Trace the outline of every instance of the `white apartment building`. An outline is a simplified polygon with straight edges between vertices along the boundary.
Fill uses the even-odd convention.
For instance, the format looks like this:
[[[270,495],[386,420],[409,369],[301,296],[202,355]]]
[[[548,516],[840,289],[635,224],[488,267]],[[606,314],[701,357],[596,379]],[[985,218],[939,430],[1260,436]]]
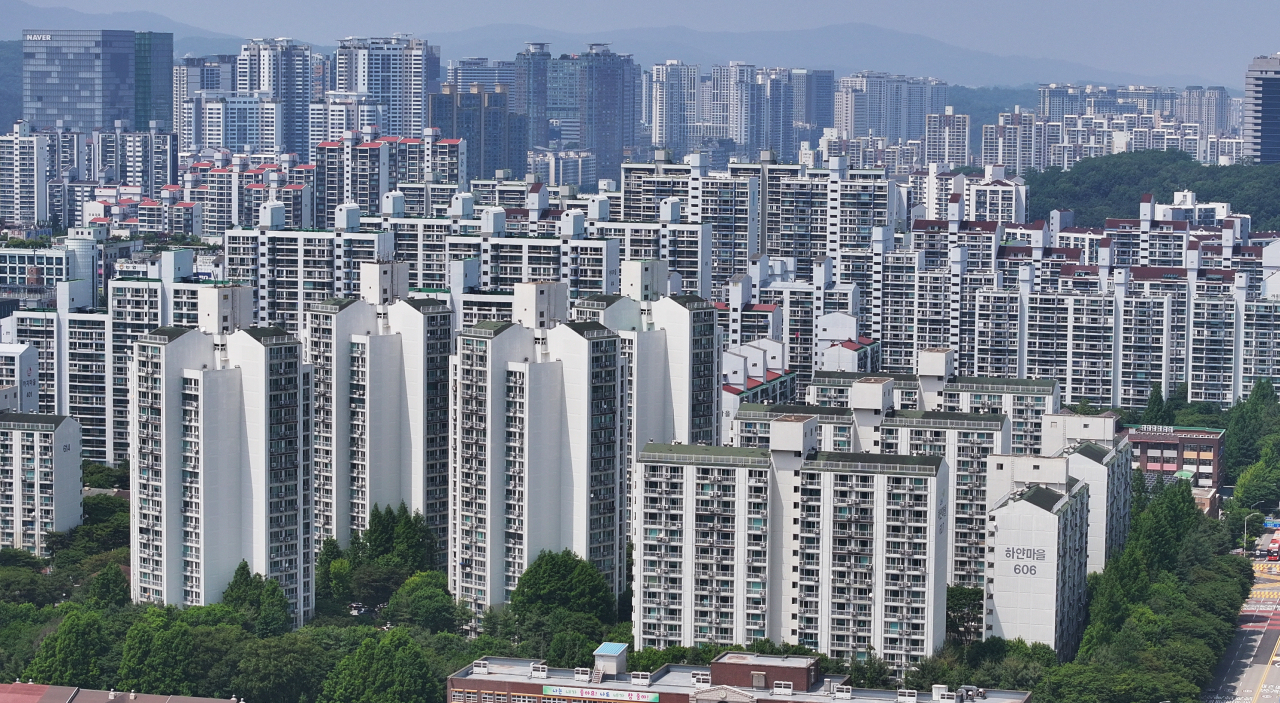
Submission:
[[[1079,647],[1087,620],[1087,589],[1090,495],[1095,487],[1068,474],[1065,466],[1024,466],[1031,458],[1020,458],[1010,468],[1012,484],[1008,492],[994,502],[990,512],[988,555],[992,577],[986,587],[985,636],[1045,643],[1056,651],[1060,661],[1071,661]]]
[[[941,617],[945,595],[945,527],[937,522],[948,497],[949,467],[943,458],[817,451],[817,417],[789,416],[776,419],[769,449],[650,443],[644,448],[634,478],[633,540],[636,546],[634,577],[637,601],[634,616],[636,647],[693,646],[702,643],[748,643],[761,639],[805,645],[839,658],[858,657],[873,650],[899,673],[941,645],[945,625]]]
[[[668,60],[664,63],[655,65],[650,72],[651,122],[651,137],[653,146],[670,150],[679,155],[683,155],[689,147],[689,126],[698,121],[697,102],[701,68],[696,64],[688,65],[676,60]]]
[[[860,292],[857,284],[840,281],[835,270],[835,260],[822,254],[812,261],[810,280],[799,279],[795,259],[773,259],[765,254],[753,257],[747,273],[733,277],[725,287],[727,301],[722,321],[730,344],[746,343],[758,338],[765,330],[751,331],[748,316],[762,306],[773,306],[781,320],[780,338],[787,348],[787,368],[797,373],[802,393],[816,366],[816,352],[820,340],[855,339],[859,336],[855,317],[860,309]]]
[[[818,371],[807,390],[805,398],[807,404],[824,407],[849,407],[855,382],[867,377],[888,377],[893,379],[893,407],[905,410],[930,410],[943,412],[1006,415],[1011,421],[1010,446],[1013,454],[1042,454],[1044,415],[1059,412],[1063,403],[1058,382],[1052,379],[1022,379],[1003,377],[973,377],[956,375],[955,351],[943,348],[924,350],[918,355],[917,374],[886,374],[877,372],[861,373]]]
[[[438,92],[439,48],[405,34],[397,34],[391,37],[350,37],[339,40],[334,69],[336,91],[367,94],[372,100],[385,104],[385,121],[362,123],[357,128],[376,123],[387,134],[407,136],[422,135],[426,125],[426,94]]]
[[[563,322],[568,312],[563,284],[539,284],[521,288],[525,298],[517,309],[516,322],[482,322],[458,335],[451,367],[449,576],[450,590],[479,617],[485,608],[506,602],[525,568],[543,550],[571,549],[597,566],[617,593],[623,588],[625,557],[625,478],[621,473],[624,449],[621,338],[599,322]]]
[[[942,114],[930,114],[926,116],[924,139],[925,162],[929,164],[945,164],[957,166],[969,165],[970,160],[970,115],[956,114],[953,107],[947,106]]]
[[[948,584],[980,585],[985,578],[982,551],[985,523],[987,478],[992,467],[988,455],[1009,453],[1011,430],[1009,416],[992,412],[969,413],[953,411],[903,409],[895,406],[895,378],[871,374],[861,374],[844,388],[848,399],[844,404],[817,405],[811,400],[825,389],[810,386],[809,414],[822,416],[821,433],[823,442],[832,447],[848,446],[847,451],[910,456],[942,456],[953,469],[945,527],[952,536],[946,569]],[[755,409],[735,424],[735,446],[762,446],[770,443],[771,425],[778,413]]]
[[[361,218],[367,229],[380,228],[394,235],[396,260],[408,263],[411,289],[452,288],[451,267],[460,260],[475,259],[474,280],[468,265],[466,286],[484,290],[510,292],[516,283],[555,280],[566,282],[574,299],[599,294],[616,294],[620,288],[621,265],[623,261],[662,260],[680,277],[685,291],[696,295],[711,294],[710,262],[712,245],[709,224],[680,224],[680,203],[672,199],[657,222],[625,222],[611,218],[608,198],[592,197],[584,209],[557,210],[548,208],[546,192],[541,188],[525,195],[526,208],[514,209],[492,206],[476,211],[472,194],[454,195],[447,217],[405,217],[394,192],[383,197],[383,216]],[[508,213],[521,215],[522,221],[510,219]]]
[[[49,217],[48,191],[45,185],[51,174],[57,172],[49,162],[49,136],[33,130],[29,122],[18,120],[10,134],[0,135],[0,221],[33,228],[38,224],[46,224]]]
[[[36,351],[37,407],[40,414],[72,415],[79,423],[82,434],[83,458],[103,462],[112,461],[107,408],[104,399],[109,397],[106,347],[109,335],[109,316],[94,309],[96,295],[85,280],[57,283],[56,307],[20,310],[0,321],[0,343],[28,345]]]
[[[255,229],[229,229],[224,235],[226,277],[230,282],[248,286],[256,291],[257,325],[275,324],[294,334],[299,332],[307,305],[337,298],[354,297],[359,292],[361,263],[391,260],[394,254],[392,234],[385,231],[361,232],[359,208],[353,205],[340,205],[336,214],[338,225],[333,231],[299,231],[283,229],[284,207],[278,203],[263,205],[259,227]]]
[[[141,604],[204,605],[217,602],[241,560],[247,561],[251,570],[280,582],[297,627],[312,616],[311,465],[312,369],[302,361],[301,344],[279,327],[256,327],[225,333],[162,326],[138,338],[129,380],[134,399],[130,414],[131,518],[131,559],[133,599]]]
[[[667,278],[664,262],[630,262],[627,275],[629,296],[595,296],[575,303],[572,311],[573,319],[598,322],[616,333],[621,341],[623,419],[620,424],[626,447],[624,467],[629,476],[637,452],[649,441],[715,445],[720,443],[720,405],[722,398],[719,387],[721,358],[716,345],[715,307],[699,296],[662,294],[661,285]],[[651,291],[636,294],[637,289]]]
[[[626,221],[657,221],[661,203],[672,196],[682,200],[681,219],[690,223],[711,223],[712,250],[711,271],[713,290],[718,289],[733,275],[746,272],[751,257],[762,250],[759,195],[759,179],[753,176],[733,176],[711,173],[702,154],[690,154],[682,164],[671,164],[665,151],[655,152],[655,162],[622,164],[622,218]]]
[[[758,339],[748,343],[728,348],[721,353],[720,436],[723,445],[742,446],[735,442],[734,421],[745,406],[755,404],[777,405],[794,402],[797,394],[796,374],[786,369],[785,345],[771,339]]]
[[[370,508],[404,505],[412,512],[421,512],[441,544],[447,543],[449,484],[448,458],[449,356],[452,350],[452,314],[446,302],[428,298],[408,299],[404,263],[363,263],[361,298],[341,298],[313,304],[305,311],[301,335],[305,360],[314,370],[314,519],[316,544],[332,537],[345,547],[353,535],[367,530]]]
[[[0,547],[23,550],[43,558],[52,557],[52,550],[47,541],[49,532],[69,530],[81,522],[80,467],[81,463],[80,424],[72,417],[16,411],[0,412]]]
[[[1017,455],[991,456],[988,461],[996,464],[996,470],[989,473],[988,491],[993,495],[1003,495],[1013,490],[1019,482],[1050,481],[1036,477],[1064,474],[1089,485],[1088,535],[1086,545],[1087,571],[1101,573],[1108,559],[1121,553],[1128,534],[1131,508],[1132,450],[1127,439],[1115,441],[1115,419],[1096,416],[1070,416],[1054,417],[1054,422],[1084,421],[1095,423],[1096,436],[1108,435],[1115,446],[1110,447],[1087,441],[1078,441],[1047,456]],[[1074,431],[1079,434],[1082,429],[1077,426]]]
[[[179,148],[183,151],[199,151],[207,148],[249,152],[287,151],[284,117],[286,106],[272,97],[269,91],[201,90],[174,107],[180,116],[178,124]]]
[[[24,413],[37,413],[39,409],[38,349],[28,344],[0,343],[0,403],[6,410]]]

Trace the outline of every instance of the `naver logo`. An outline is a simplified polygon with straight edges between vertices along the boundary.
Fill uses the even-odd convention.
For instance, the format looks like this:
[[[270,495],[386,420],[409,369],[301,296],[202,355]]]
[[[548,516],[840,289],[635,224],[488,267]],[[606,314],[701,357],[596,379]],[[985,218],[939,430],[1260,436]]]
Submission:
[[[51,34],[25,34],[25,40],[30,41],[49,41],[53,39]]]

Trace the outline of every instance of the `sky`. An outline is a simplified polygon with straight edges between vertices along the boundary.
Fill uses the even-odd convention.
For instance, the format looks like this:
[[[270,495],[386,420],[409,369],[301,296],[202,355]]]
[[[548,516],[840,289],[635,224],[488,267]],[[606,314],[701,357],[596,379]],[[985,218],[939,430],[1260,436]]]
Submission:
[[[518,23],[575,32],[678,25],[705,30],[738,31],[811,28],[848,22],[863,22],[929,37],[955,45],[1001,55],[1069,60],[1109,70],[1146,75],[1179,74],[1198,75],[1231,86],[1242,86],[1244,71],[1252,56],[1280,52],[1280,15],[1273,0],[1220,0],[1211,3],[1186,0],[1073,0],[1062,3],[1020,0],[685,0],[566,2],[562,0],[467,0],[461,1],[383,0],[356,12],[349,3],[330,0],[221,0],[215,3],[186,2],[158,4],[151,0],[27,0],[38,6],[67,6],[84,12],[147,10],[206,29],[239,36],[289,36],[320,44],[332,44],[338,37],[380,35],[403,30],[430,40],[432,32],[460,30],[497,23]]]

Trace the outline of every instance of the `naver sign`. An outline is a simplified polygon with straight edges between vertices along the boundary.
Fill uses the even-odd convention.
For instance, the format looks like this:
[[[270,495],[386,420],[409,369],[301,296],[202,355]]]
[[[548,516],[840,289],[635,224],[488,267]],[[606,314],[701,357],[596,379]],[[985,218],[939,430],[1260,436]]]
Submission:
[[[48,41],[52,40],[52,34],[25,34],[25,40],[30,41]]]

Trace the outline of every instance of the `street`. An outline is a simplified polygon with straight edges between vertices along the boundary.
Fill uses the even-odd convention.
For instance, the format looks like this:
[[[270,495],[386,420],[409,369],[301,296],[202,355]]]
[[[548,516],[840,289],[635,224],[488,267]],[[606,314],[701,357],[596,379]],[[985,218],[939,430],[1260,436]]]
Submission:
[[[1280,562],[1254,561],[1256,579],[1251,596],[1242,609],[1239,620],[1240,627],[1218,666],[1213,683],[1202,692],[1205,703],[1280,703],[1280,666],[1273,666],[1272,661],[1280,652]]]

